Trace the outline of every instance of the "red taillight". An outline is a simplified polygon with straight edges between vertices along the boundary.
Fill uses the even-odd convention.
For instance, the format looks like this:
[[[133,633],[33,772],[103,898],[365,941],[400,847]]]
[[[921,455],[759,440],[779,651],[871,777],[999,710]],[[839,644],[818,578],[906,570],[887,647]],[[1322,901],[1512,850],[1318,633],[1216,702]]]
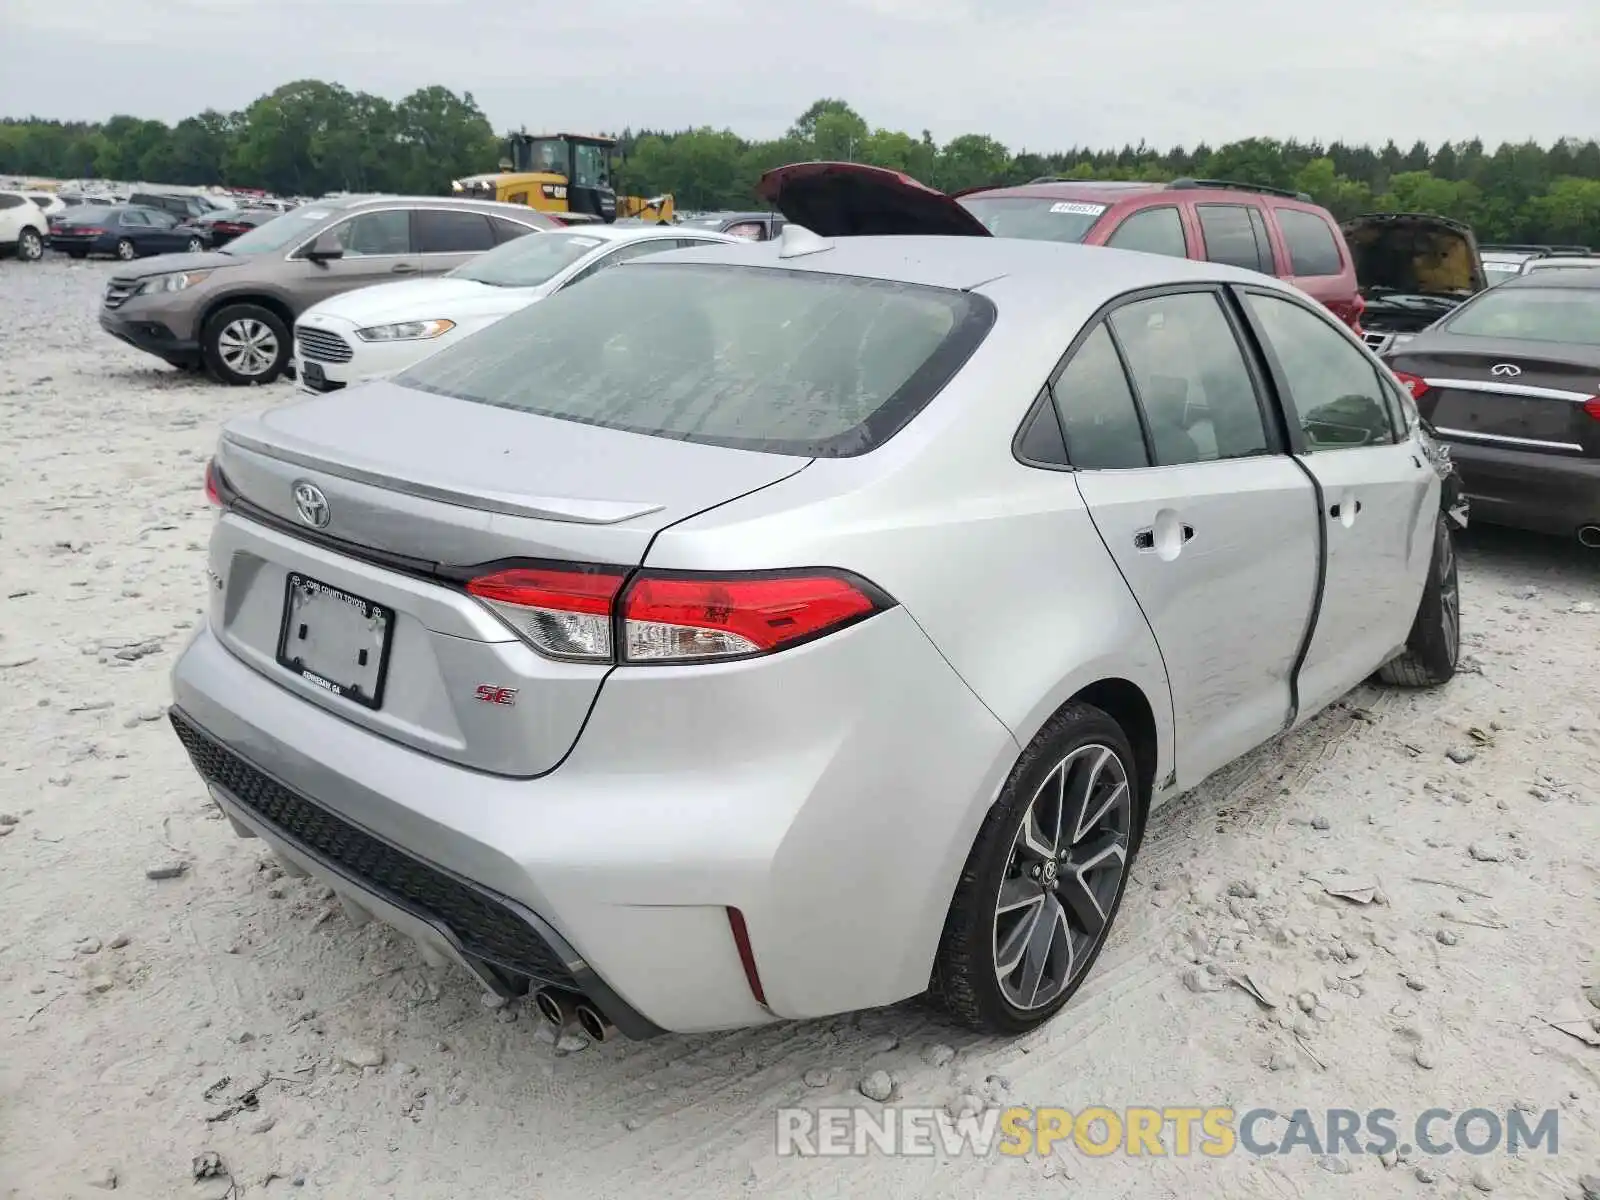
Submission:
[[[839,574],[808,573],[758,577],[643,576],[630,587],[623,605],[624,662],[686,662],[769,653],[832,630],[874,612],[879,605],[865,590]]]
[[[1600,396],[1595,396],[1585,401],[1583,405],[1584,411],[1591,417],[1600,421]]]
[[[715,661],[775,652],[833,631],[882,609],[889,602],[868,584],[836,571],[800,571],[743,575],[639,574],[622,596],[626,572],[613,568],[554,565],[501,570],[469,581],[465,589],[494,610],[533,648],[552,658],[575,661],[651,664]]]
[[[214,231],[237,234],[245,231],[250,227],[245,225],[225,222],[216,222],[213,227]]]
[[[1394,374],[1399,381],[1408,391],[1414,399],[1418,399],[1429,390],[1429,385],[1424,379],[1416,375],[1401,371],[1395,371]]]
[[[103,228],[93,227],[68,227],[73,234],[85,236],[101,236],[106,232]]]
[[[224,503],[219,482],[219,472],[214,459],[207,461],[205,472],[205,493],[207,501],[212,504],[221,507]]]
[[[485,602],[534,648],[551,657],[565,660],[602,662],[612,660],[612,605],[626,575],[619,571],[573,567],[511,568],[472,580],[466,584],[467,592]]]

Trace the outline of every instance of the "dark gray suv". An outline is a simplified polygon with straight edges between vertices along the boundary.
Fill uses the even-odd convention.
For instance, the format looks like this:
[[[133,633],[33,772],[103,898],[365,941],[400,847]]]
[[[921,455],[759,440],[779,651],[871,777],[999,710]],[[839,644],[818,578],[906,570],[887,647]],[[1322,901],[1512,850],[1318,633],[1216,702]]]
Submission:
[[[554,220],[526,207],[482,201],[429,197],[363,196],[313,202],[271,220],[212,253],[164,255],[119,269],[107,286],[100,315],[101,326],[118,339],[185,369],[207,369],[224,382],[236,385],[272,382],[290,360],[292,323],[307,308],[336,294],[375,284],[443,274],[493,246],[528,233],[558,227]]]

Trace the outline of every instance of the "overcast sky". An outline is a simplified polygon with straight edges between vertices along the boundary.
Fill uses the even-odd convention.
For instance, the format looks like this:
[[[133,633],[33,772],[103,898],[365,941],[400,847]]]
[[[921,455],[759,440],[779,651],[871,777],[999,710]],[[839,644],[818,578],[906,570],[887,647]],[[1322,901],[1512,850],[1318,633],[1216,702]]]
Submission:
[[[473,94],[496,126],[586,130],[711,125],[755,138],[780,134],[814,98],[846,98],[875,127],[932,132],[941,142],[963,132],[991,133],[1013,149],[1218,142],[1255,134],[1380,142],[1387,140],[1600,138],[1600,0],[1524,0],[1520,16],[1503,0],[1204,0],[809,0],[795,5],[726,0],[219,0],[0,0],[0,115],[98,119],[121,112],[173,121],[208,107],[231,111],[290,79],[319,78],[395,98],[433,82]]]

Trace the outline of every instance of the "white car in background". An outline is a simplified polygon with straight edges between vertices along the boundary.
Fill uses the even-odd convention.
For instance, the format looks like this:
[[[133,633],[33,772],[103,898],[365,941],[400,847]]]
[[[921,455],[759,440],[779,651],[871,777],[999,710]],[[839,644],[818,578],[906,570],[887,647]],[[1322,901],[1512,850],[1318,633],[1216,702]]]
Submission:
[[[539,300],[611,266],[641,255],[739,240],[720,233],[669,226],[619,226],[600,225],[545,232],[507,242],[443,276],[368,287],[345,293],[311,307],[297,319],[294,329],[294,375],[304,390],[323,392],[398,372],[445,347]]]
[[[42,258],[48,226],[44,213],[26,194],[16,191],[0,191],[0,255],[13,255],[25,261],[37,261]]]
[[[1524,275],[1552,271],[1591,270],[1600,269],[1600,255],[1556,255],[1531,258],[1521,264],[1517,274]]]

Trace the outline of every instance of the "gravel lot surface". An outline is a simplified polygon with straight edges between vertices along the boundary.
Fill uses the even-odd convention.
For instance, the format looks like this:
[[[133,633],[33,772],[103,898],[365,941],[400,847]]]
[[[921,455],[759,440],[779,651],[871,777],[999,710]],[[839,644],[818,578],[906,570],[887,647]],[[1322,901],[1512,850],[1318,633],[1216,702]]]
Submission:
[[[282,877],[260,842],[238,840],[210,805],[164,719],[169,670],[200,610],[208,524],[201,468],[224,418],[294,396],[288,385],[238,391],[174,371],[104,336],[94,316],[110,263],[0,263],[0,823],[0,1196],[250,1196],[464,1197],[955,1196],[1234,1197],[1579,1196],[1600,1170],[1600,760],[1600,553],[1480,529],[1463,546],[1466,671],[1436,694],[1363,687],[1301,731],[1251,757],[1156,814],[1117,929],[1089,984],[1064,1014],[1036,1035],[1009,1043],[972,1038],[921,1004],[752,1032],[598,1044],[551,1037],[523,1005],[488,1008],[465,975],[431,970],[409,943],[375,925],[354,926],[311,881]],[[1559,1152],[1428,1155],[1090,1156],[1068,1145],[1024,1158],[779,1159],[774,1150],[775,1109],[871,1102],[883,1071],[897,1105],[993,1104],[1394,1109],[1403,1136],[1425,1109],[1559,1110]],[[175,879],[146,874],[183,863]]]

